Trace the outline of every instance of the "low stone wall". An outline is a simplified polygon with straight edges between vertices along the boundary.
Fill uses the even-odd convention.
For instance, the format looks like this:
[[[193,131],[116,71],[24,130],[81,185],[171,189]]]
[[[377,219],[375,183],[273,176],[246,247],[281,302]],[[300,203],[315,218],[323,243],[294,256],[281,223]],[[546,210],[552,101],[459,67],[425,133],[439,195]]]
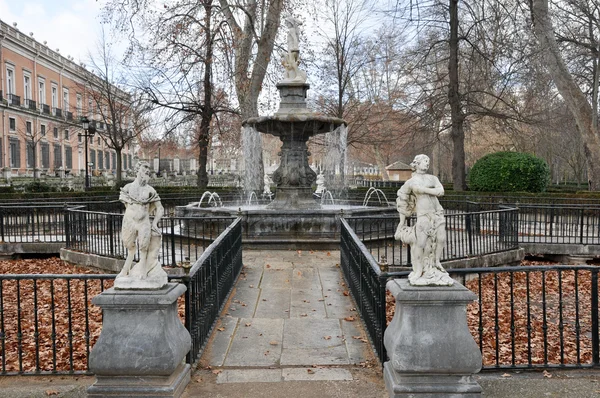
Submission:
[[[125,260],[99,256],[97,255],[73,251],[62,248],[60,250],[60,258],[65,261],[74,264],[84,266],[92,267],[106,271],[118,273],[123,267]]]

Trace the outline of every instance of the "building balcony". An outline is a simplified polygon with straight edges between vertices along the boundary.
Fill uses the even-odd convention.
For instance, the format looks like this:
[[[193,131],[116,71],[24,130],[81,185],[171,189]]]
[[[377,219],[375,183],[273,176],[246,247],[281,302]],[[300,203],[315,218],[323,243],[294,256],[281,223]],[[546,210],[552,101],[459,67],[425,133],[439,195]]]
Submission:
[[[9,105],[20,106],[21,102],[20,96],[18,96],[14,94],[9,94],[8,93],[7,98]]]
[[[68,121],[72,121],[73,119],[73,113],[69,111],[67,111],[65,112],[66,120]]]
[[[33,100],[29,99],[25,99],[24,102],[24,106],[29,109],[32,110],[36,110],[36,102]]]
[[[53,108],[53,115],[57,117],[62,117],[62,109],[60,108],[55,108],[57,107]]]
[[[50,109],[49,105],[45,104],[40,104],[40,109],[43,114],[49,115],[50,113]]]

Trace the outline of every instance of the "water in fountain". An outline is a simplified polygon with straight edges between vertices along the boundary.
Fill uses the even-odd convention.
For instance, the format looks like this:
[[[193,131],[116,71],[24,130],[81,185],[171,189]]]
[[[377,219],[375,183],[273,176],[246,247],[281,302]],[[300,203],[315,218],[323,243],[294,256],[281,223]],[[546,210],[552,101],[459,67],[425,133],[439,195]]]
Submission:
[[[334,202],[333,196],[331,192],[327,190],[325,190],[321,195],[321,205],[326,205],[327,203],[328,198],[330,203],[332,205],[336,204]]]
[[[252,205],[252,199],[254,198],[255,205],[256,204],[258,204],[258,199],[256,193],[253,191],[249,191],[248,194],[248,198],[246,202],[247,205]]]
[[[325,161],[326,178],[328,188],[335,192],[341,193],[345,187],[345,171],[347,152],[347,139],[348,131],[346,125],[342,125],[333,131],[326,134],[325,140],[326,142],[326,151],[327,155]]]
[[[383,203],[382,202],[381,197],[382,196],[385,202],[385,204],[389,206],[389,203],[386,196],[382,190],[372,187],[371,186],[365,195],[365,197],[363,201],[363,206],[368,206],[369,201],[373,195],[374,193],[375,195],[376,193],[379,204]]]
[[[245,125],[242,129],[242,142],[244,161],[244,169],[243,182],[242,186],[245,192],[258,192],[262,190],[263,184],[262,136],[252,125]]]
[[[202,204],[206,196],[207,198],[208,196],[208,205],[213,204],[213,207],[223,207],[223,204],[218,193],[215,192],[205,191],[202,195],[200,200],[197,205],[197,207],[201,207]]]

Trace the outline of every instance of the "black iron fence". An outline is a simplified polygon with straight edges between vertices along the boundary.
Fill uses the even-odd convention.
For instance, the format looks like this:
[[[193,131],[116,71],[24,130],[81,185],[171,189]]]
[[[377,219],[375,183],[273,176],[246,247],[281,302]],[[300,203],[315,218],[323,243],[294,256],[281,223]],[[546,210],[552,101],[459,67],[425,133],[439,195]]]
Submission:
[[[102,323],[101,309],[91,304],[91,298],[112,286],[115,275],[100,274],[70,275],[41,274],[37,275],[27,274],[0,275],[0,375],[35,374],[89,374],[88,364],[90,351],[100,334]],[[187,357],[188,363],[194,363],[198,358],[225,302],[242,268],[242,242],[241,219],[235,219],[207,247],[187,274],[169,275],[169,281],[184,283],[188,289],[179,303],[179,313],[192,337],[192,350]]]
[[[506,208],[502,206],[496,206],[497,210],[479,211],[467,213],[455,213],[449,212],[445,213],[446,227],[446,243],[441,260],[445,261],[462,259],[518,249],[518,237],[517,225],[519,216],[517,208]],[[394,217],[352,217],[345,220],[378,263],[393,266],[411,266],[410,247],[393,238],[398,224],[398,219]],[[414,222],[414,218],[408,220],[409,225]]]
[[[28,243],[51,242],[65,242],[64,207],[63,205],[50,205],[38,204],[36,205],[28,205],[0,206],[0,238],[2,242],[9,243]]]
[[[80,207],[66,208],[64,213],[65,223],[65,248],[101,256],[121,259],[126,257],[127,252],[123,245],[121,232],[123,219],[123,214],[89,211]],[[164,266],[177,266],[184,262],[194,263],[214,240],[230,225],[234,218],[228,217],[200,218],[178,217],[163,217],[158,225],[162,233],[162,246],[159,252],[159,261]]]
[[[190,271],[189,277],[183,279],[187,287],[185,306],[185,324],[192,337],[192,346],[187,358],[188,363],[194,363],[199,357],[202,350],[208,339],[231,290],[242,269],[242,226],[241,219],[237,218],[206,250]]]
[[[598,311],[598,275],[600,268],[592,266],[519,266],[512,267],[460,269],[449,270],[450,274],[478,296],[478,300],[467,307],[467,317],[471,333],[481,349],[484,369],[582,368],[600,366],[600,345]],[[383,272],[367,248],[351,228],[349,222],[342,220],[341,267],[350,291],[357,304],[357,308],[365,324],[371,341],[382,363],[388,359],[382,339],[387,322],[391,318],[395,304],[393,298],[385,293],[385,283],[392,278],[406,277],[409,272]]]
[[[368,334],[378,356],[383,364],[387,356],[383,342],[383,336],[386,326],[386,278],[381,272],[377,263],[351,227],[346,219],[341,219],[340,245],[341,261],[340,266],[350,292],[355,301],[358,311],[362,318]]]

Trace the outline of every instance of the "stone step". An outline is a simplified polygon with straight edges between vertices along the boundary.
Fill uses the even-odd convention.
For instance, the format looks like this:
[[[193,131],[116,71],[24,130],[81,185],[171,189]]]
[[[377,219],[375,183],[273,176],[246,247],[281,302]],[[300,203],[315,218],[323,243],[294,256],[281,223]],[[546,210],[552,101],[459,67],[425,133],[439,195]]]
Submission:
[[[299,381],[349,381],[353,380],[351,372],[347,369],[342,368],[320,367],[287,367],[274,369],[269,368],[239,369],[224,369],[219,372],[217,376],[217,384],[233,383],[272,382]]]

